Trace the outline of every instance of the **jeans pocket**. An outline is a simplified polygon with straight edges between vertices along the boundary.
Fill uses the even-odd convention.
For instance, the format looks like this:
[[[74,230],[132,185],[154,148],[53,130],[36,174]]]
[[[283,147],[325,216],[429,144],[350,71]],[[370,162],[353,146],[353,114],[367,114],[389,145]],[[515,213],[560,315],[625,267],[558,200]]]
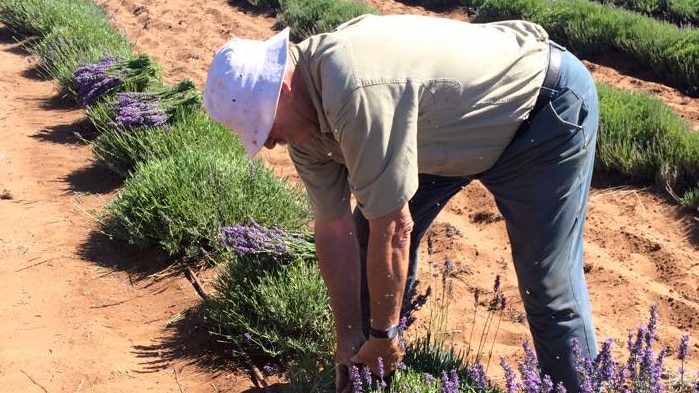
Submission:
[[[545,106],[533,117],[529,127],[529,135],[536,135],[541,143],[549,144],[555,141],[561,142],[566,141],[580,144],[579,148],[585,148],[586,140],[582,126],[583,122],[587,116],[588,112],[584,99],[574,91],[568,88],[564,88]]]

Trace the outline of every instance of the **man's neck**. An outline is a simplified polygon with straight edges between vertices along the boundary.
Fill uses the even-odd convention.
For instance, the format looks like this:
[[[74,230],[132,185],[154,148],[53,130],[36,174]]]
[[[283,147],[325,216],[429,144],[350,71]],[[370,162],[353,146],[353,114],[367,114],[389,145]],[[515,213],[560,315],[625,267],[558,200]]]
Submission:
[[[298,68],[299,60],[297,56],[298,54],[296,50],[290,47],[290,57],[292,70],[291,83],[291,89],[294,102],[294,106],[297,110],[298,115],[303,121],[311,123],[317,128],[319,128],[318,113],[305,80],[302,74],[302,70]]]

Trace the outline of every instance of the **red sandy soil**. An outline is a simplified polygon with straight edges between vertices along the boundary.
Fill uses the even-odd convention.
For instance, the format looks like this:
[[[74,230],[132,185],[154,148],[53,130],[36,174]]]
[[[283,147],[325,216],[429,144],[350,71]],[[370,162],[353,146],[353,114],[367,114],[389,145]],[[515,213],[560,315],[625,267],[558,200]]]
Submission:
[[[241,365],[229,361],[202,327],[199,298],[186,278],[162,273],[163,261],[156,254],[134,250],[96,235],[94,217],[116,193],[122,181],[94,165],[91,150],[74,134],[89,132],[84,112],[56,95],[55,84],[36,75],[29,57],[6,28],[0,26],[0,119],[3,131],[0,147],[0,359],[0,392],[258,392]],[[614,337],[619,360],[623,360],[627,331],[647,321],[650,303],[657,302],[660,322],[658,338],[661,344],[675,347],[683,331],[692,334],[689,370],[699,371],[699,225],[695,213],[683,211],[653,190],[624,184],[623,180],[599,174],[594,179],[586,230],[586,262],[598,340]],[[466,348],[475,320],[474,346],[488,313],[480,306],[474,319],[473,290],[491,291],[495,275],[501,275],[509,304],[497,331],[489,373],[496,380],[503,377],[496,358],[520,359],[522,342],[529,334],[517,293],[504,226],[490,196],[479,183],[471,184],[447,206],[434,225],[435,254],[431,258],[439,265],[449,256],[457,265],[444,336],[458,348]],[[274,34],[275,18],[253,12],[240,1],[210,0],[202,3],[185,0],[97,0],[106,9],[115,27],[129,36],[138,51],[153,56],[163,67],[166,82],[174,83],[188,77],[202,87],[210,58],[218,47],[233,36],[263,39]],[[653,92],[672,107],[695,128],[699,128],[699,102],[669,87],[647,80],[632,64],[618,59],[612,67],[586,61],[596,80],[620,87]],[[369,2],[383,13],[420,13],[467,19],[461,10],[439,13],[388,0]],[[298,182],[284,148],[263,153],[263,159],[279,175]],[[417,336],[430,326],[430,308],[426,306],[408,336]],[[426,254],[421,265],[421,281],[428,284],[432,278]],[[491,352],[494,324],[484,354]],[[678,366],[670,355],[666,362],[672,370]]]

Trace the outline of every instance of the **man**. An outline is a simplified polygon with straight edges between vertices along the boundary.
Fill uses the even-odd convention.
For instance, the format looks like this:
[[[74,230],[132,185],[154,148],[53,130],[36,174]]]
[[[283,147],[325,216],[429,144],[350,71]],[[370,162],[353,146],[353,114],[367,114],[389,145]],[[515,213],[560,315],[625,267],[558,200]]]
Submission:
[[[593,164],[598,120],[597,92],[590,74],[577,58],[551,41],[541,26],[523,21],[476,24],[438,18],[408,15],[379,16],[363,15],[344,24],[331,33],[313,36],[290,48],[287,29],[265,41],[234,39],[218,50],[211,65],[204,92],[204,104],[209,114],[238,134],[251,158],[263,148],[286,143],[297,171],[305,185],[315,213],[315,239],[320,268],[330,296],[337,330],[338,391],[347,383],[346,369],[353,364],[366,364],[377,375],[379,357],[388,374],[402,355],[396,334],[404,291],[415,283],[419,242],[447,200],[476,178],[491,192],[506,222],[518,281],[541,369],[572,392],[579,390],[571,343],[575,338],[586,356],[594,357],[596,352],[590,305],[583,269],[583,228]],[[359,298],[362,281],[369,292],[364,308]],[[356,212],[351,213],[350,196],[356,197]],[[368,336],[361,327],[368,324]]]

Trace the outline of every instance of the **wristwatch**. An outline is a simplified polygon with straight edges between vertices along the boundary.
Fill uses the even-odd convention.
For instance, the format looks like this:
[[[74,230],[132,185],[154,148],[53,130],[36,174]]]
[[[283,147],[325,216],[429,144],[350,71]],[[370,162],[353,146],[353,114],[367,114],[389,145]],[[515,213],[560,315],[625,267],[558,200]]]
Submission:
[[[397,325],[390,325],[387,329],[383,330],[375,329],[371,326],[369,332],[370,336],[381,339],[392,339],[396,337],[399,333],[399,329]]]

